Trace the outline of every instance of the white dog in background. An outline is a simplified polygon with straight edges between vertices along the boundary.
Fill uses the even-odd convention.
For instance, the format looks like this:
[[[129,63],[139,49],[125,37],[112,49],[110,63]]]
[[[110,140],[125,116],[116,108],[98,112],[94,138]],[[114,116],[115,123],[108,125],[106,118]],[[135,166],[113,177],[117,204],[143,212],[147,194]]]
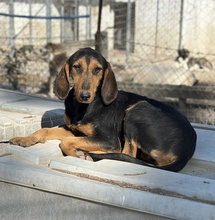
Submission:
[[[194,70],[204,70],[209,71],[213,68],[212,63],[207,60],[206,58],[202,57],[189,57],[190,53],[189,50],[185,49],[179,49],[178,51],[178,55],[176,59],[176,61],[179,65],[184,67],[185,69]]]

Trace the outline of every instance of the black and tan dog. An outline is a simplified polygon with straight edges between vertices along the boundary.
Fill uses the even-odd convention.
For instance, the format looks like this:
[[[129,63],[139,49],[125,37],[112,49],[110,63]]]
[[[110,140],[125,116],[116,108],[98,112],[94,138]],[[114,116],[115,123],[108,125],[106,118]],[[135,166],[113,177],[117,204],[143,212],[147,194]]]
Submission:
[[[61,99],[65,99],[65,127],[55,128],[44,128],[26,137],[19,137],[11,139],[9,143],[18,144],[25,147],[41,142],[52,139],[57,139],[61,140],[60,146],[62,150],[66,155],[77,156],[76,151],[82,151],[91,156],[95,162],[96,161],[104,158],[113,159],[135,163],[172,171],[178,171],[182,169],[193,155],[196,144],[196,133],[186,118],[176,110],[165,104],[149,98],[135,94],[123,91],[118,91],[115,77],[110,65],[104,57],[91,48],[85,48],[79,50],[70,57],[65,64],[56,78],[55,83],[55,94]]]

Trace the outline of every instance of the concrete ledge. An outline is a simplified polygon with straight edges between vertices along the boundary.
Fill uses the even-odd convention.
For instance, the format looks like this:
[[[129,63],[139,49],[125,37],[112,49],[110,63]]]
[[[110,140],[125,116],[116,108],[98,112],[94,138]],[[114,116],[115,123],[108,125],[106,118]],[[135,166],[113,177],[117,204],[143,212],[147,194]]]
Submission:
[[[45,98],[37,96],[25,94],[17,92],[0,89],[0,141],[9,139],[16,136],[25,136],[30,134],[42,127],[51,127],[60,125],[64,123],[63,117],[64,113],[64,106],[63,102],[53,99]]]
[[[7,153],[12,154],[19,158],[35,164],[48,164],[52,158],[59,158],[63,157],[62,152],[59,147],[59,145],[60,141],[54,140],[56,141],[49,141],[45,143],[42,144],[40,143],[28,148],[24,148],[19,146],[13,145],[11,145],[7,146]]]
[[[215,205],[215,193],[211,193],[215,188],[215,180],[208,180],[207,184],[205,182],[205,178],[199,177],[188,176],[183,174],[159,170],[139,165],[131,164],[118,161],[103,160],[98,162],[84,161],[76,158],[66,157],[65,158],[57,159],[52,160],[49,167],[55,170],[74,175],[80,176],[94,180],[111,183],[111,184],[153,193],[173,197],[177,197],[193,201],[199,201]],[[204,188],[205,183],[208,185],[203,192],[198,189]],[[158,179],[157,174],[163,177]]]
[[[184,169],[179,173],[175,173],[123,162],[105,160],[97,162],[87,161],[71,157],[63,157],[62,153],[59,148],[59,141],[48,141],[43,144],[37,144],[28,148],[24,148],[6,143],[0,143],[0,180],[6,184],[9,183],[41,190],[55,194],[56,196],[63,195],[73,198],[80,198],[91,202],[95,202],[106,207],[110,206],[119,208],[120,212],[132,213],[140,219],[142,215],[150,217],[148,219],[165,219],[169,218],[178,219],[215,219],[215,157],[214,142],[215,144],[214,126],[210,126],[193,124],[198,136],[197,143],[197,148],[193,157]],[[0,124],[1,140],[8,139],[14,136],[21,136],[29,134],[44,126],[51,126],[60,123],[63,118],[63,103],[56,100],[45,99],[38,97],[19,94],[19,95],[0,90],[0,96],[5,97],[0,102]],[[28,205],[28,209],[34,209],[34,201]],[[22,104],[17,104],[17,113],[15,110],[14,103],[22,102]],[[78,213],[81,213],[81,206],[77,206]],[[10,113],[4,110],[11,106]],[[111,213],[108,219],[114,219]],[[68,219],[72,216],[67,215]],[[9,102],[5,101],[7,97]]]
[[[10,220],[14,219],[19,220],[27,220],[31,219],[38,220],[44,219],[45,220],[69,220],[73,219],[78,220],[111,220],[109,219],[118,220],[125,220],[129,219],[142,220],[157,220],[157,217],[146,213],[141,213],[134,211],[130,210],[94,202],[78,198],[48,192],[18,185],[0,182],[0,186],[1,190],[0,193],[1,197],[0,201],[1,213],[1,219]],[[167,220],[167,217],[163,218],[159,217],[159,220]]]
[[[210,204],[199,201],[195,201],[195,198],[192,199],[182,198],[178,195],[170,195],[160,194],[158,189],[156,192],[151,192],[147,190],[143,190],[145,188],[145,184],[147,180],[147,176],[142,175],[138,186],[142,186],[142,190],[139,187],[135,188],[128,184],[126,180],[123,183],[120,179],[116,182],[95,180],[87,178],[88,174],[86,171],[86,176],[77,176],[72,174],[52,170],[39,166],[24,163],[16,159],[11,160],[10,156],[1,159],[0,174],[0,179],[4,178],[4,181],[8,182],[17,183],[34,188],[41,189],[47,191],[84,199],[100,203],[114,206],[142,213],[149,213],[158,216],[180,219],[213,219],[215,216],[214,204]],[[147,181],[152,184],[151,188],[153,188],[153,179],[159,184],[160,179],[164,181],[171,173],[164,171],[152,170],[144,167],[145,172],[155,177]],[[107,161],[107,164],[111,164],[115,171],[120,162],[124,164],[124,171],[130,166],[123,163],[124,162]],[[175,179],[170,177],[169,182],[172,180],[172,184],[177,183],[183,187],[182,182],[186,179],[185,175],[184,178],[180,180],[180,178]],[[130,179],[135,182],[135,175],[132,176],[132,171]],[[186,188],[192,188],[192,185],[187,185]],[[211,184],[205,184],[204,188]],[[199,190],[203,191],[203,185]],[[97,165],[102,167],[102,163]],[[113,171],[110,167],[110,172]],[[210,192],[213,194],[214,197],[214,192]],[[171,177],[175,177],[176,174]]]
[[[59,142],[49,141],[44,144],[38,144],[28,148],[23,148],[6,144],[1,144],[0,169],[0,180],[7,182],[30,187],[68,196],[79,198],[132,211],[141,215],[144,213],[158,218],[191,219],[211,219],[215,218],[215,179],[214,144],[214,130],[196,128],[198,136],[197,148],[193,158],[180,173],[175,173],[123,162],[105,160],[97,162],[87,161],[71,157],[63,157],[58,147]]]

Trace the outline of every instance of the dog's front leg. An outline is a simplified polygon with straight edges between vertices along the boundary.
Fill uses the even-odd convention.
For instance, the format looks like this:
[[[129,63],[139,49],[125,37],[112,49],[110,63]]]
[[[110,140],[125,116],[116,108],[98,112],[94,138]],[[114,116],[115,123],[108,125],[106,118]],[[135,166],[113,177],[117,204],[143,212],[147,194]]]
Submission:
[[[70,138],[74,136],[71,131],[66,129],[62,127],[58,128],[43,128],[39,130],[28,136],[24,137],[16,137],[9,140],[10,143],[12,144],[19,145],[24,147],[28,147],[37,143],[43,143],[48,140],[62,140],[67,137],[71,137]]]

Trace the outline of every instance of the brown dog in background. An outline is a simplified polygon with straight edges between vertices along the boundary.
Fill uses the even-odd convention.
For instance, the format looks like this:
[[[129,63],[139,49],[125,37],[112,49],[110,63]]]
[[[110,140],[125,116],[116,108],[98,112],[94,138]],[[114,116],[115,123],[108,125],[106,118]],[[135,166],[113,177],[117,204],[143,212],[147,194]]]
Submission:
[[[49,69],[48,88],[48,96],[52,98],[56,97],[55,96],[53,92],[53,89],[54,81],[58,73],[60,72],[61,68],[64,64],[68,58],[69,56],[67,55],[66,48],[65,46],[61,44],[48,43],[39,51],[43,54],[41,55],[48,58],[49,65]]]
[[[77,152],[82,151],[91,156],[94,161],[106,158],[130,162],[172,171],[178,171],[182,169],[193,155],[196,144],[196,133],[186,117],[170,106],[158,101],[142,96],[136,94],[123,91],[118,91],[115,76],[110,65],[101,54],[90,48],[85,48],[79,50],[70,57],[63,66],[55,81],[54,90],[55,94],[61,99],[65,100],[65,126],[58,128],[43,128],[26,137],[17,137],[10,140],[10,143],[27,147],[34,144],[48,140],[55,139],[61,140],[60,146],[63,152],[68,155],[77,157]]]

